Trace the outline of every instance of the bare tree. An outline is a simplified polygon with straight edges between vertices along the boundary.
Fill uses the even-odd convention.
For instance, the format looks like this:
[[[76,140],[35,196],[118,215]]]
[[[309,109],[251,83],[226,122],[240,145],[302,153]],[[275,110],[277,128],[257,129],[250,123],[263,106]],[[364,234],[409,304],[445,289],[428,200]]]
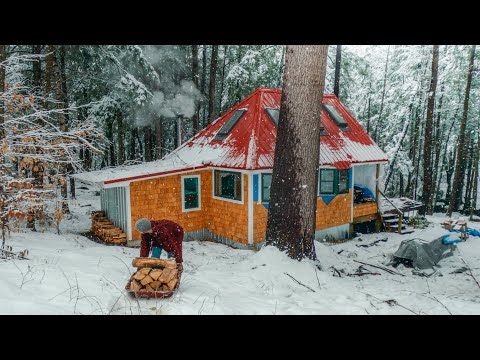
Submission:
[[[214,122],[215,114],[215,93],[216,75],[218,60],[218,45],[213,45],[212,50],[210,68],[209,96],[208,119],[208,123]]]
[[[192,45],[192,76],[193,82],[197,90],[199,87],[199,70],[198,49],[198,45]],[[200,101],[196,100],[195,112],[193,116],[192,117],[192,122],[193,128],[195,135],[199,130],[199,102]]]
[[[452,190],[449,206],[447,212],[447,216],[451,216],[453,211],[457,209],[458,205],[458,200],[460,184],[462,182],[461,175],[463,173],[462,169],[464,166],[463,162],[465,142],[465,132],[468,115],[469,100],[472,77],[474,60],[476,45],[472,45],[470,53],[469,65],[467,75],[467,79],[466,88],[463,106],[463,113],[462,120],[459,132],[459,137],[457,147],[457,152]]]
[[[341,49],[342,45],[337,45],[336,50],[335,72],[334,85],[334,93],[338,98],[339,96],[340,82],[341,62]]]
[[[281,102],[272,179],[270,204],[267,223],[266,244],[276,246],[281,250],[287,252],[290,257],[299,260],[305,258],[316,259],[314,240],[315,234],[320,142],[320,118],[324,87],[328,46],[324,45],[309,46],[305,45],[289,45],[286,50],[285,67]]]
[[[430,215],[433,213],[432,200],[433,202],[432,191],[433,186],[432,183],[432,143],[433,121],[433,116],[435,101],[438,73],[439,45],[433,45],[432,70],[432,74],[428,96],[427,113],[425,128],[424,153],[423,172],[424,172],[423,187],[423,199],[425,206],[423,211]]]

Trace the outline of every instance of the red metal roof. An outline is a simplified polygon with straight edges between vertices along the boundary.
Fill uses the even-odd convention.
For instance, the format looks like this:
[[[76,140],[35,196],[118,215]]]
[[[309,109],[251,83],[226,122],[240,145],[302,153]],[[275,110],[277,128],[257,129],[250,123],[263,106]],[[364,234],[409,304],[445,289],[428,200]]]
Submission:
[[[120,167],[74,175],[79,179],[89,182],[102,183],[106,184],[141,179],[210,166],[227,168],[252,170],[273,168],[274,153],[277,129],[265,111],[265,108],[280,108],[281,90],[277,89],[259,88],[246,98],[221,116],[191,139],[175,150],[160,160],[137,165]],[[374,142],[362,127],[335,95],[324,95],[323,103],[332,105],[347,123],[350,131],[342,131],[330,117],[323,107],[320,120],[328,134],[320,137],[320,165],[330,165],[340,169],[347,169],[353,164],[376,162],[387,162],[387,156]],[[217,134],[236,109],[246,109],[248,110],[223,140],[213,140]]]
[[[184,147],[200,147],[207,143],[223,147],[225,151],[215,160],[210,162],[211,166],[245,169],[261,169],[273,167],[274,152],[277,129],[266,113],[264,108],[280,108],[281,90],[275,89],[260,88],[227,112],[185,144]],[[362,163],[388,161],[387,156],[374,142],[358,122],[339,100],[335,95],[324,95],[323,103],[332,105],[346,121],[351,131],[342,131],[322,108],[321,121],[328,135],[320,137],[320,165],[331,165],[341,169],[349,168],[353,163]],[[248,110],[223,141],[213,140],[216,134],[226,122],[234,111],[243,108]]]

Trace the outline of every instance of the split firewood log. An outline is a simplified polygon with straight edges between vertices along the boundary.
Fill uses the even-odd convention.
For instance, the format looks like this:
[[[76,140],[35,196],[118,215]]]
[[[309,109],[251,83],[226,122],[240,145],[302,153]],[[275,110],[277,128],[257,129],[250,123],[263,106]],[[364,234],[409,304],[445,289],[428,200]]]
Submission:
[[[138,257],[132,260],[132,266],[137,267],[147,267],[145,266],[154,267],[161,267],[173,269],[176,268],[176,261],[173,259],[170,260],[153,258]]]
[[[145,290],[149,291],[153,291],[154,290],[148,283],[145,287]]]
[[[148,275],[152,269],[148,267],[146,267],[139,270],[139,271],[144,274]]]
[[[134,291],[137,291],[141,289],[142,287],[142,285],[136,280],[132,280],[130,284],[130,289]]]
[[[146,275],[145,278],[140,281],[140,282],[142,285],[146,285],[154,281],[149,275]]]
[[[169,282],[173,276],[174,276],[173,271],[176,271],[176,269],[169,269],[165,268],[162,273],[160,277],[158,279],[161,283],[165,283],[165,284]]]
[[[148,275],[143,273],[139,271],[134,274],[133,278],[140,281],[141,280],[145,278]]]
[[[172,279],[177,278],[178,270],[176,269],[167,269],[165,270],[170,270],[168,274],[168,276],[165,282],[165,283],[169,283]]]
[[[168,288],[171,290],[173,290],[178,281],[178,278],[176,277],[172,278],[167,284]]]
[[[157,290],[161,285],[162,284],[158,281],[154,281],[152,282],[149,284],[148,284],[153,290]]]
[[[162,274],[162,270],[156,269],[152,269],[152,270],[149,274],[150,277],[152,277],[152,279],[157,280],[158,280],[158,279]]]
[[[169,288],[167,284],[163,284],[161,287],[161,289],[162,291],[167,290],[169,290]]]

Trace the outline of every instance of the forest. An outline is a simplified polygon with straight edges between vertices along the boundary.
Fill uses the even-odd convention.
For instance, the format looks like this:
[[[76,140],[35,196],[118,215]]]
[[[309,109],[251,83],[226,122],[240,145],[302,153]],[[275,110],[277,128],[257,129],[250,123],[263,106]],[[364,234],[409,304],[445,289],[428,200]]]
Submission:
[[[160,159],[212,122],[219,116],[259,87],[282,88],[285,46],[273,45],[0,45],[0,222],[3,230],[12,218],[25,219],[30,228],[48,223],[57,225],[69,210],[67,200],[75,197],[73,173],[152,161]],[[480,149],[480,81],[478,74],[479,55],[474,45],[379,45],[363,46],[331,45],[328,49],[324,94],[335,93],[389,157],[383,180],[386,196],[417,199],[425,203],[425,213],[458,211],[466,215],[477,214],[478,172]]]

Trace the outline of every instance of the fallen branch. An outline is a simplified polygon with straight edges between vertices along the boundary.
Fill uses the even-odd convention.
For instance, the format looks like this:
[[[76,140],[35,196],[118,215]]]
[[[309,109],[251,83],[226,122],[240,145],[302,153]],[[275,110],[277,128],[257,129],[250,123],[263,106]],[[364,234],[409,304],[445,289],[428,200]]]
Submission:
[[[363,264],[369,266],[384,270],[385,271],[389,273],[398,275],[402,276],[406,276],[403,274],[399,273],[387,268],[380,266],[367,263],[355,260],[352,261]]]
[[[376,272],[356,272],[358,273],[347,274],[347,276],[356,276],[373,275],[381,275],[380,273]]]
[[[305,285],[299,281],[294,278],[294,277],[289,274],[285,272],[284,274],[285,274],[294,280],[294,281],[310,290],[310,291],[314,292],[316,291],[311,288]]]
[[[374,245],[375,245],[380,242],[385,242],[389,239],[387,238],[383,238],[385,239],[380,239],[368,244],[359,244],[361,245],[357,244],[356,246],[359,247],[370,247]]]

